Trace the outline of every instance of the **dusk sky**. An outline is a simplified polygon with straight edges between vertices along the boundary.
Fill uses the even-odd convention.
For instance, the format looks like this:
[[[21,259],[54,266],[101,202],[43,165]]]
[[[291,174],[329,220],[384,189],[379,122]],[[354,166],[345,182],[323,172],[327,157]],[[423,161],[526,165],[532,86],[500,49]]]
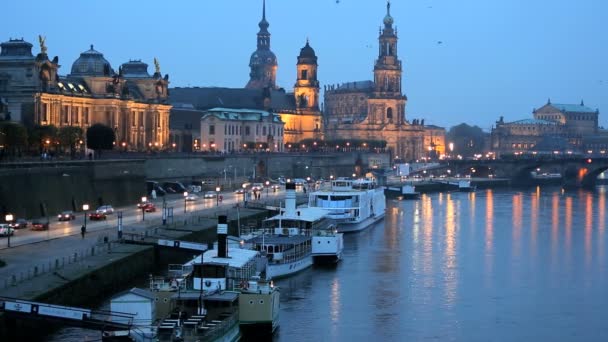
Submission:
[[[478,125],[487,131],[501,115],[508,121],[530,118],[532,109],[544,105],[549,97],[555,103],[579,103],[583,98],[586,105],[600,110],[600,126],[608,127],[608,1],[602,0],[410,0],[393,0],[391,10],[399,36],[398,54],[404,65],[403,88],[408,97],[406,119],[425,118],[426,123],[449,127],[462,122]],[[40,1],[22,0],[4,2],[1,25],[2,41],[22,37],[35,45],[34,53],[39,53],[37,34],[45,35],[49,56],[59,56],[62,75],[68,74],[73,61],[92,44],[105,55],[115,69],[130,59],[141,59],[150,65],[149,71],[153,72],[153,57],[159,58],[163,73],[170,74],[171,87],[189,86],[244,87],[248,80],[250,55],[256,48],[256,35],[261,17],[262,0],[182,1]],[[319,79],[322,85],[372,79],[379,27],[386,12],[386,2],[382,0],[267,0],[267,14],[271,35],[271,48],[278,58],[278,85],[290,91],[295,81],[296,58],[308,37],[319,58]]]

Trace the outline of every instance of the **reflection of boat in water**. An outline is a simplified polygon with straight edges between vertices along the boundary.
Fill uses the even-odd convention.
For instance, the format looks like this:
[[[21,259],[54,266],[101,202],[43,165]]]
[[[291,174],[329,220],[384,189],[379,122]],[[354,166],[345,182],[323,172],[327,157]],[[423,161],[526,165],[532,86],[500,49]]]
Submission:
[[[417,192],[414,185],[403,185],[399,187],[388,187],[385,191],[387,195],[394,196],[400,200],[413,199],[420,199],[420,192]]]
[[[377,187],[374,181],[369,179],[363,179],[355,180],[343,178],[339,178],[330,182],[330,187],[316,191],[310,194],[308,206],[312,208],[321,208],[328,211],[330,218],[335,220],[338,224],[338,232],[351,232],[363,230],[384,217],[385,213],[385,196],[383,187]]]
[[[465,180],[460,180],[458,183],[458,191],[463,192],[472,192],[476,191],[476,186],[471,184],[471,181]]]
[[[233,248],[228,255],[226,239],[227,229],[226,216],[220,216],[218,226],[218,241],[217,248],[206,251],[181,267],[173,267],[168,277],[151,277],[150,291],[137,289],[142,299],[147,297],[151,300],[135,300],[131,297],[115,297],[112,301],[113,309],[122,312],[137,312],[136,320],[147,323],[130,331],[129,336],[136,341],[239,341],[242,331],[245,336],[254,335],[271,336],[278,327],[279,303],[279,290],[265,278],[266,259],[259,252],[247,249]]]

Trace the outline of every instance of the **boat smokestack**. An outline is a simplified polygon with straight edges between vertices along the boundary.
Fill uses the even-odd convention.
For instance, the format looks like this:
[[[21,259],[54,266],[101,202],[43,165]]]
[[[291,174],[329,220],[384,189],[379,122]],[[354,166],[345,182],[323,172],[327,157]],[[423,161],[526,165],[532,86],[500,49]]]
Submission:
[[[285,186],[286,191],[285,202],[285,212],[289,214],[293,214],[296,210],[296,187],[295,183],[291,182],[287,182]]]
[[[217,257],[222,258],[227,258],[227,236],[228,232],[227,215],[218,215],[217,233],[218,241],[218,246]]]

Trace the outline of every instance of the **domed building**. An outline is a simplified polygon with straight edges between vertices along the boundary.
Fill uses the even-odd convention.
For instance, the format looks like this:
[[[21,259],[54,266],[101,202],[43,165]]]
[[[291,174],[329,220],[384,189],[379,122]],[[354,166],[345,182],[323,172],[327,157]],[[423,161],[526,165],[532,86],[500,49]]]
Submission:
[[[104,58],[103,54],[93,49],[95,48],[91,45],[89,50],[81,53],[79,58],[72,64],[71,73],[69,76],[73,77],[86,76],[100,76],[111,77],[114,73],[109,62]]]
[[[70,75],[58,76],[59,62],[58,56],[49,60],[44,37],[39,37],[40,45],[40,53],[34,57],[31,51],[33,45],[23,40],[13,40],[0,44],[0,112],[4,111],[11,112],[11,120],[20,121],[29,126],[36,125],[53,125],[59,129],[66,126],[79,126],[85,131],[91,125],[101,123],[114,129],[116,137],[116,145],[129,150],[163,149],[168,147],[169,131],[169,114],[171,107],[168,103],[168,75],[161,76],[159,63],[155,59],[156,71],[152,76],[147,72],[148,65],[138,60],[132,60],[122,65],[117,74],[107,59],[91,45],[89,50],[82,52],[72,65]]]

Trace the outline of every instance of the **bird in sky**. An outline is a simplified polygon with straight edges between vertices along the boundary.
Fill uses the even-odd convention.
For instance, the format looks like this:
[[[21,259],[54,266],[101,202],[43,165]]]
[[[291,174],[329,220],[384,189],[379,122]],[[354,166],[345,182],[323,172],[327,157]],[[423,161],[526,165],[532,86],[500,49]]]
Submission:
[[[443,42],[441,41],[437,41],[438,46],[439,45],[443,44]]]

